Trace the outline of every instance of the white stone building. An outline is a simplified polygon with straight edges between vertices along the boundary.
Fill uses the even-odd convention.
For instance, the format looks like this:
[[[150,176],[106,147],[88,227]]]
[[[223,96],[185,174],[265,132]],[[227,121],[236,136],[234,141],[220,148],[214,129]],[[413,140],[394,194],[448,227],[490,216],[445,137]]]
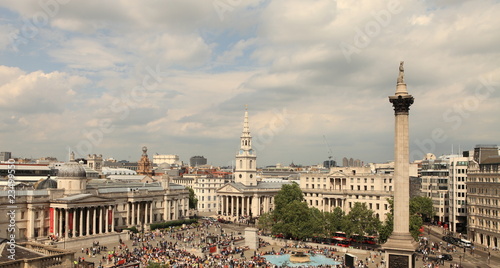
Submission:
[[[61,166],[58,173],[57,179],[48,178],[38,181],[32,190],[19,190],[9,185],[15,185],[16,175],[8,176],[7,190],[0,192],[0,215],[12,215],[12,218],[0,217],[0,237],[9,237],[14,234],[17,242],[38,240],[42,242],[51,236],[67,247],[87,246],[98,237],[101,242],[111,241],[116,242],[119,235],[117,231],[123,228],[135,226],[141,228],[148,224],[185,218],[188,212],[188,190],[183,186],[170,183],[167,177],[153,183],[131,182],[126,183],[102,179],[87,179],[84,167],[76,162],[68,162]],[[9,231],[9,227],[14,221],[15,227]],[[15,170],[15,162],[11,169]]]
[[[184,179],[192,179],[194,182],[192,187],[194,191],[195,195],[198,200],[197,209],[200,212],[210,212],[217,213],[219,210],[217,196],[217,190],[221,188],[225,183],[225,179],[222,177],[216,177],[211,174],[183,174]]]
[[[393,196],[393,174],[378,173],[369,167],[364,167],[332,167],[329,173],[300,173],[300,187],[304,193],[304,197],[309,206],[318,208],[320,211],[331,212],[338,206],[346,213],[350,213],[349,212],[356,202],[365,203],[369,209],[373,210],[378,218],[384,222],[387,213],[391,211],[387,200]]]
[[[153,164],[160,165],[164,163],[166,163],[172,165],[182,165],[182,161],[179,160],[179,156],[177,155],[164,155],[156,154],[154,155],[153,156]]]

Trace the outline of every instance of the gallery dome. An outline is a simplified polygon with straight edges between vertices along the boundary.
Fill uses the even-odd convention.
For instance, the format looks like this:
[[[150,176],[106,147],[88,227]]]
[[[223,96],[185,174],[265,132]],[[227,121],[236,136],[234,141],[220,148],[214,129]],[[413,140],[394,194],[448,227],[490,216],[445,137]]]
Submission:
[[[53,188],[57,188],[57,181],[53,179],[50,178],[50,174],[46,179],[42,179],[36,183],[35,183],[34,187],[37,191],[38,190]]]
[[[82,165],[78,163],[74,162],[68,162],[64,164],[63,164],[59,170],[58,173],[58,178],[67,177],[86,177],[86,172]]]

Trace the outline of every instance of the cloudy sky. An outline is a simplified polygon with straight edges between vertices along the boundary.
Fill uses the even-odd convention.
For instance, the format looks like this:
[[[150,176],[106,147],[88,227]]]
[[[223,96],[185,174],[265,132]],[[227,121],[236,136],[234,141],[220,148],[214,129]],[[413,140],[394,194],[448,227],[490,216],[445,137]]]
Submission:
[[[93,153],[117,159],[136,161],[140,158],[142,146],[147,146],[150,154],[177,154],[184,162],[194,155],[203,155],[214,165],[229,165],[237,153],[246,104],[250,115],[250,126],[260,166],[282,163],[317,164],[331,157],[339,162],[345,156],[371,163],[393,160],[394,113],[387,97],[394,94],[400,61],[405,60],[405,81],[415,100],[410,112],[411,159],[420,159],[424,153],[445,154],[471,148],[476,144],[498,144],[500,135],[500,1],[418,0],[274,0],[78,1],[74,0],[12,1],[2,0],[0,6],[0,151],[11,151],[15,157],[53,156],[66,161],[69,148],[81,157]]]

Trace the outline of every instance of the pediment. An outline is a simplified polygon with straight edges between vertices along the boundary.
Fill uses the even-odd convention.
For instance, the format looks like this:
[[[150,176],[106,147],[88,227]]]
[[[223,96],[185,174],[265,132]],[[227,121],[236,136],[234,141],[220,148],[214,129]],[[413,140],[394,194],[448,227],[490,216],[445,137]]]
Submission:
[[[92,205],[99,204],[114,204],[115,200],[114,199],[97,196],[90,194],[77,194],[79,195],[74,195],[68,196],[61,198],[56,199],[53,201],[54,203],[65,204],[72,206]]]
[[[243,192],[239,189],[230,184],[228,184],[224,186],[217,191],[219,193],[241,193]]]
[[[346,174],[343,172],[337,171],[335,171],[331,173],[327,176],[332,177],[346,177]]]

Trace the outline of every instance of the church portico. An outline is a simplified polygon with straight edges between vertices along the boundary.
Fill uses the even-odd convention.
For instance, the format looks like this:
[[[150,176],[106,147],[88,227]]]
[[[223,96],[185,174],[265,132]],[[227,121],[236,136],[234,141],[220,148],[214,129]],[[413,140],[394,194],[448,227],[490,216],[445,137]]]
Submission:
[[[220,214],[224,215],[241,216],[247,216],[251,215],[252,211],[251,207],[253,196],[237,195],[219,195],[220,201],[220,205],[221,209]]]
[[[114,232],[115,226],[115,212],[116,204],[111,200],[86,194],[66,197],[55,200],[51,205],[49,212],[50,219],[49,222],[50,226],[49,233],[58,239],[63,238],[66,240],[79,237]],[[101,205],[95,205],[96,203]]]
[[[246,109],[245,113],[242,133],[240,137],[240,149],[236,156],[236,165],[234,175],[234,181],[225,185],[217,190],[217,194],[219,202],[220,214],[228,216],[237,217],[245,216],[248,217],[257,217],[274,209],[274,197],[284,184],[292,183],[290,181],[274,182],[265,182],[257,180],[257,171],[256,154],[252,147],[252,138],[250,134],[248,112]]]

